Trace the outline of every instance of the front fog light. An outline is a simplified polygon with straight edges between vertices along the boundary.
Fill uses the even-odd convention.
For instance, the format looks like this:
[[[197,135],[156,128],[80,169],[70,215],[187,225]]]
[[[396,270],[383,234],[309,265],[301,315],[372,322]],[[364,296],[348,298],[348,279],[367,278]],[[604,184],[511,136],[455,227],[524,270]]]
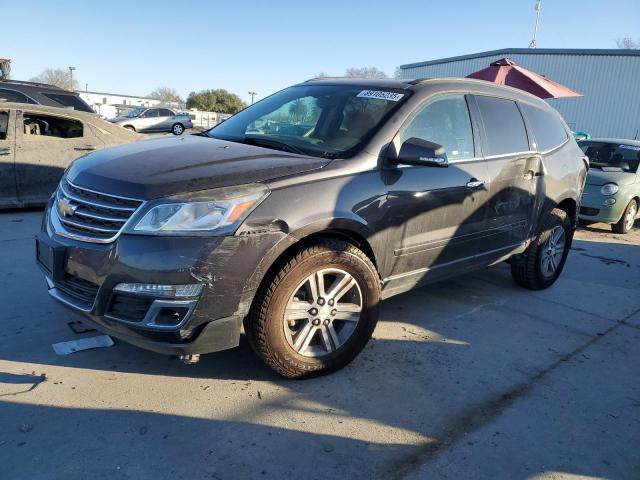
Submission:
[[[614,198],[608,198],[603,201],[603,205],[608,206],[610,206],[616,203],[616,199]]]
[[[203,284],[170,285],[131,283],[119,283],[114,289],[116,292],[143,295],[166,298],[185,298],[196,297],[200,295],[203,288]]]

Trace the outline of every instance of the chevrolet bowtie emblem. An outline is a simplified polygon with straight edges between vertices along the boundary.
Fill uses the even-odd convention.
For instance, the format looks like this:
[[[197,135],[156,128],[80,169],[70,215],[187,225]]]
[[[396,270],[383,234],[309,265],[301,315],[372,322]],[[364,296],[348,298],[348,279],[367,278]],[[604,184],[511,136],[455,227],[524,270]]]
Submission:
[[[73,216],[76,211],[78,207],[74,205],[72,205],[68,199],[63,197],[58,200],[57,205],[57,209],[59,214],[64,217]]]

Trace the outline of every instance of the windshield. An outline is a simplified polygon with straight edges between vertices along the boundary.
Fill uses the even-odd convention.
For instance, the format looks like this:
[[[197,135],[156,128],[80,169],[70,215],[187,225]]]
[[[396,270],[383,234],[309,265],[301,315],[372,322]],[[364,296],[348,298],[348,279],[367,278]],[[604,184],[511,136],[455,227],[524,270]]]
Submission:
[[[604,142],[580,142],[580,147],[589,159],[590,163],[590,168],[597,168],[604,171],[619,172],[636,173],[640,162],[640,146],[624,144]]]
[[[409,92],[398,89],[366,89],[358,86],[342,85],[300,85],[283,90],[247,108],[205,133],[208,137],[258,145],[271,148],[316,156],[334,158],[351,156],[370,138],[398,106],[408,98]]]
[[[134,108],[126,113],[124,116],[130,118],[134,118],[139,116],[146,110],[143,108]]]

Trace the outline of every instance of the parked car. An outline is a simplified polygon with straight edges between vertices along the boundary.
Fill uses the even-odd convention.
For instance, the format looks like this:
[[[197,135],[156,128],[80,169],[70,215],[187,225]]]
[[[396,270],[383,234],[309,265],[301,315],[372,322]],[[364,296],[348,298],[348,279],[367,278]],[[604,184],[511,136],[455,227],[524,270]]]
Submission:
[[[342,368],[364,348],[376,325],[381,300],[428,283],[508,260],[516,283],[533,290],[552,286],[562,271],[571,244],[586,168],[582,153],[559,114],[540,99],[522,91],[478,80],[458,79],[412,81],[327,79],[310,81],[285,89],[249,107],[200,136],[166,137],[92,153],[72,164],[47,208],[37,243],[37,257],[46,278],[50,295],[97,329],[136,345],[193,362],[202,354],[238,346],[242,323],[250,343],[259,356],[281,375],[294,378]],[[311,128],[291,128],[286,135],[271,132],[270,119]]]
[[[64,171],[73,160],[89,152],[106,147],[130,142],[142,138],[139,135],[115,126],[101,119],[96,115],[74,110],[30,104],[11,103],[0,101],[0,208],[10,208],[45,205],[56,188]]]
[[[34,82],[19,81],[13,80],[0,80],[0,99],[10,102],[42,105],[47,106],[66,108],[72,108],[76,110],[90,113],[94,113],[93,109],[75,92],[67,90],[51,85]]]
[[[582,198],[582,204],[579,214],[580,220],[586,224],[600,222],[611,224],[614,232],[622,234],[628,233],[633,227],[635,220],[639,217],[640,193],[640,141],[634,140],[612,139],[592,139],[579,142],[579,145],[589,159],[590,165]]]
[[[141,132],[171,132],[175,135],[182,135],[186,129],[193,128],[191,117],[188,113],[180,113],[168,108],[157,108],[137,108],[133,109],[124,115],[110,120],[113,123],[134,131]]]

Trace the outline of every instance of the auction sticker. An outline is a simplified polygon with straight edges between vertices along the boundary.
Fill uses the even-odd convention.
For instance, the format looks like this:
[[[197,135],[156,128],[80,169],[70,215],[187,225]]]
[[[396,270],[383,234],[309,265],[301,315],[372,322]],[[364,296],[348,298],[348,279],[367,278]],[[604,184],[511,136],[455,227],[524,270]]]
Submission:
[[[404,95],[399,93],[385,91],[373,90],[363,90],[356,96],[362,98],[372,98],[379,99],[396,102],[400,100]]]

